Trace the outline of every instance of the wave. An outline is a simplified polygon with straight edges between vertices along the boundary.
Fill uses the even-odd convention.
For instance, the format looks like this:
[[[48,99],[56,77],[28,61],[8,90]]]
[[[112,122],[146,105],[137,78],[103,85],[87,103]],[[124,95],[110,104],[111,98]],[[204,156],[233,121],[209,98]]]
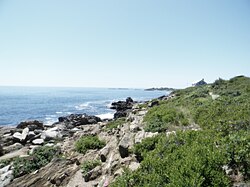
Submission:
[[[113,119],[114,115],[114,113],[104,113],[106,114],[95,115],[98,117],[102,119],[102,120],[105,119]]]

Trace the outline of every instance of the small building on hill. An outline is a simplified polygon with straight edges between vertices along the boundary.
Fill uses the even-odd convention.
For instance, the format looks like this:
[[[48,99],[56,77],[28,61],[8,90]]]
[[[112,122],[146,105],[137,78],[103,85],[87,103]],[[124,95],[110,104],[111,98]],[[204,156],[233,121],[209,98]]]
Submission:
[[[192,84],[192,86],[200,86],[208,84],[204,81],[204,77],[203,79],[197,82]]]

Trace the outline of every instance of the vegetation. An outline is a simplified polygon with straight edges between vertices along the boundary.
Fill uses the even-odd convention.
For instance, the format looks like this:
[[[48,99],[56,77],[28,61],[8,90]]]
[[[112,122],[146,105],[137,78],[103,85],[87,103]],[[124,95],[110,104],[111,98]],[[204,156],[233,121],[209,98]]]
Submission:
[[[134,146],[133,150],[141,164],[140,168],[134,172],[126,170],[124,174],[115,181],[111,186],[127,187],[152,186],[164,186],[169,187],[180,186],[231,186],[235,180],[248,181],[250,177],[250,78],[239,76],[228,81],[221,79],[216,80],[213,84],[173,91],[175,97],[170,100],[164,101],[160,101],[160,105],[149,109],[144,119],[146,131],[161,132],[158,136],[143,140],[142,143]],[[184,126],[192,125],[190,124],[197,124],[203,129],[198,131],[185,130]],[[180,130],[173,134],[166,136],[164,132],[170,130],[175,127]],[[219,95],[215,98],[211,96]]]
[[[116,128],[121,125],[125,123],[126,118],[122,117],[123,118],[119,118],[113,121],[108,122],[106,126],[106,130],[111,130]]]
[[[11,162],[11,160],[9,159],[5,159],[7,160],[1,160],[0,163],[0,169],[10,164]]]
[[[77,152],[84,154],[88,151],[86,150],[93,149],[100,149],[104,147],[105,146],[105,142],[100,140],[99,139],[97,136],[88,135],[86,136],[82,136],[75,144],[75,148]]]
[[[82,171],[83,175],[85,175],[90,171],[96,167],[100,165],[101,165],[101,161],[99,160],[92,160],[88,161],[85,161],[81,166]]]
[[[13,164],[14,169],[13,173],[15,178],[32,172],[48,164],[55,156],[59,156],[60,152],[58,148],[55,147],[43,146],[35,149],[33,153],[27,157],[21,157],[14,159]]]

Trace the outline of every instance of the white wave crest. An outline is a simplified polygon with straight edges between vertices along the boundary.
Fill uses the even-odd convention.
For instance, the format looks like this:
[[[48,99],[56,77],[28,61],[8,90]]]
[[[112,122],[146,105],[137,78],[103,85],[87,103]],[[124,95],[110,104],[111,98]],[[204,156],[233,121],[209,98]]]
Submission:
[[[105,119],[113,119],[114,115],[114,113],[104,113],[106,114],[95,115],[98,117],[102,119],[102,120]]]

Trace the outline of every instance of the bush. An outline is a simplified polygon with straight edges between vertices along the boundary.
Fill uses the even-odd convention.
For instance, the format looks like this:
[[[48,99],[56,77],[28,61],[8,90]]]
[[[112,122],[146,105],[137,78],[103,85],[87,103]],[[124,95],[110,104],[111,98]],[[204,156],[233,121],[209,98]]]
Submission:
[[[189,124],[188,119],[187,119],[182,111],[174,107],[169,107],[168,105],[164,104],[160,105],[162,106],[152,108],[149,110],[144,118],[144,122],[146,123],[145,129],[146,131],[157,132],[161,132],[165,131],[173,126],[185,126]]]
[[[58,156],[60,153],[59,149],[54,147],[44,146],[43,146],[35,149],[33,153],[29,156],[28,157],[24,157],[16,158],[13,162],[14,171],[13,172],[15,178],[32,172],[33,171],[37,170],[46,165],[56,156]]]
[[[168,137],[160,135],[158,142],[155,144],[150,141],[148,142],[148,146],[144,145],[143,147],[149,147],[151,151],[144,154],[144,158],[139,169],[133,172],[128,171],[111,185],[113,187],[124,186],[128,187],[151,186],[159,187],[164,186],[178,186],[182,187],[191,186],[195,187],[204,186],[230,186],[230,180],[226,175],[222,168],[226,161],[226,155],[223,149],[215,144],[217,137],[214,137],[211,132],[193,131],[187,131],[185,132],[179,132],[175,135],[171,135]],[[146,144],[145,140],[142,144]],[[146,149],[142,149],[143,152]]]
[[[89,161],[85,161],[81,166],[82,171],[83,175],[87,175],[86,174],[97,166],[101,165],[101,161],[97,160],[91,160]]]
[[[119,118],[113,121],[108,122],[106,126],[106,130],[111,130],[116,128],[121,125],[125,123],[126,118],[122,117],[124,118]]]
[[[88,151],[86,150],[93,149],[100,149],[104,147],[105,146],[105,142],[100,140],[99,139],[97,136],[87,135],[88,136],[83,136],[78,140],[77,141],[75,144],[75,148],[77,152],[84,154]]]

